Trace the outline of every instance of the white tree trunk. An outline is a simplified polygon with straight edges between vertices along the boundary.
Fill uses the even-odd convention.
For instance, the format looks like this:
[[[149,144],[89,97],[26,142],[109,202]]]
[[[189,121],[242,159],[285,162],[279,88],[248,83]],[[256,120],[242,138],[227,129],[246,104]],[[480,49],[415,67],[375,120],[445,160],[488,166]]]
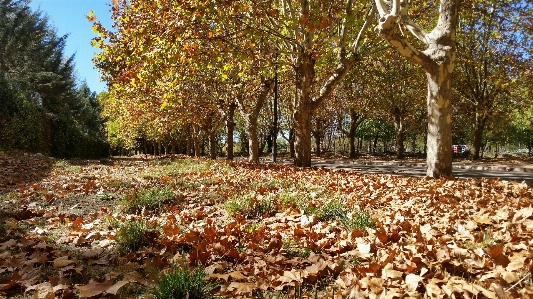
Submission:
[[[452,175],[452,143],[451,116],[452,112],[451,97],[451,74],[447,74],[440,66],[436,74],[427,73],[428,83],[427,114],[428,118],[427,153],[427,176],[432,177],[443,177]]]
[[[391,11],[387,13],[386,3],[382,0],[375,0],[380,16],[379,25],[374,29],[394,48],[411,62],[419,65],[425,70],[428,80],[428,96],[427,100],[428,118],[427,159],[427,175],[435,178],[439,177],[452,176],[452,151],[451,116],[452,111],[451,98],[451,78],[454,68],[456,40],[455,35],[458,19],[460,0],[440,0],[439,18],[436,27],[428,34],[408,18],[408,2],[404,0],[393,0]],[[414,36],[426,44],[427,48],[423,51],[416,50],[400,33],[398,21],[401,21]]]

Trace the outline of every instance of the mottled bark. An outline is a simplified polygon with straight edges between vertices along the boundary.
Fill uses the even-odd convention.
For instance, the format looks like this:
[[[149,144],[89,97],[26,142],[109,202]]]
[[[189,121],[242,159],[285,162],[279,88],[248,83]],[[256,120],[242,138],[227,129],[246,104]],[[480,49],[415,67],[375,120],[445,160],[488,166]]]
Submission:
[[[407,14],[408,10],[408,3],[403,0],[393,0],[391,12],[387,12],[385,2],[381,0],[375,0],[380,16],[379,24],[375,29],[389,44],[410,61],[421,66],[425,71],[428,81],[427,113],[428,121],[427,154],[427,176],[432,177],[452,176],[452,149],[451,116],[452,109],[451,100],[451,77],[454,69],[455,53],[456,47],[455,32],[457,25],[460,0],[440,0],[439,18],[436,27],[428,34],[410,20]],[[401,35],[397,22],[402,22],[412,34],[427,46],[423,52],[416,49]]]
[[[248,141],[249,159],[247,159],[251,162],[259,162],[259,144],[258,140],[257,123],[257,119],[253,120],[253,119],[249,120],[246,120],[246,126],[248,134]]]
[[[257,124],[260,111],[266,101],[268,94],[273,90],[274,80],[268,79],[263,79],[262,85],[256,94],[255,103],[245,102],[250,100],[243,97],[237,97],[237,102],[239,110],[245,121],[248,133],[249,155],[249,162],[259,162],[259,152],[258,135]]]
[[[295,140],[294,127],[289,130],[289,136],[288,140],[289,146],[289,150],[290,158],[295,158]]]

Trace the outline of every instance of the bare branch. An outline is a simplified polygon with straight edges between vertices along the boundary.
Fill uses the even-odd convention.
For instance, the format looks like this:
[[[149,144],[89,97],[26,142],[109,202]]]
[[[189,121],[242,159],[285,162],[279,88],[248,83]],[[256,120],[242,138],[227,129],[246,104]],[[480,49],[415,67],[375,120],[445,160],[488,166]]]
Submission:
[[[384,0],[375,0],[376,6],[380,17],[383,17],[388,14],[386,13],[388,12],[386,2],[385,4]]]
[[[401,8],[399,12],[401,19],[402,22],[406,27],[416,38],[420,40],[427,45],[428,41],[427,37],[428,33],[410,19],[408,14],[409,4],[407,0],[401,0],[400,8]]]
[[[367,15],[364,23],[360,30],[356,39],[352,45],[351,48],[351,52],[355,54],[356,52],[362,37],[368,28],[371,22],[372,16],[374,14],[375,10],[375,6],[371,4],[371,8]]]

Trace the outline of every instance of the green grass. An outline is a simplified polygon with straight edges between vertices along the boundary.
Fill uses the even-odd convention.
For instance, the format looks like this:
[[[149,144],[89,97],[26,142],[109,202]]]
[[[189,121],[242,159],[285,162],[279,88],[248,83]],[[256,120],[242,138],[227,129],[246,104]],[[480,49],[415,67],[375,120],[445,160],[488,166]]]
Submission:
[[[305,258],[309,257],[312,251],[311,249],[307,248],[301,248],[296,245],[298,244],[294,244],[290,238],[288,238],[282,240],[282,248],[285,255],[289,257],[300,257]]]
[[[143,210],[149,210],[151,211],[160,209],[164,205],[172,202],[176,198],[172,191],[169,187],[164,187],[162,188],[155,188],[147,190],[142,192],[130,194],[126,196],[122,203],[128,211],[133,212],[139,212]]]
[[[158,299],[165,299],[184,298],[193,299],[205,299],[214,298],[214,290],[217,285],[215,284],[206,282],[206,275],[203,268],[199,267],[193,270],[174,265],[168,272],[164,273],[162,277],[158,278],[156,282],[157,286],[152,290],[152,294]]]
[[[146,235],[148,229],[145,223],[141,221],[135,220],[131,220],[120,224],[117,232],[115,236],[115,241],[119,250],[126,252],[136,251],[149,242]]]
[[[75,165],[70,165],[70,163],[66,160],[60,159],[62,160],[57,160],[54,164],[55,167],[62,168],[69,172],[80,173],[81,171],[81,166]]]
[[[338,219],[341,224],[349,231],[357,230],[362,231],[366,228],[376,228],[375,222],[368,211],[358,210],[360,209],[355,209],[355,210],[343,216]]]
[[[337,220],[346,230],[350,231],[357,230],[364,231],[366,227],[371,228],[375,227],[375,222],[368,211],[361,210],[356,208],[352,210],[344,206],[344,204],[339,200],[335,199],[328,202],[316,211],[316,215],[320,221],[326,221]]]
[[[240,214],[248,218],[260,218],[264,215],[269,214],[269,215],[273,214],[277,212],[275,208],[274,201],[269,197],[265,197],[259,196],[254,193],[247,193],[249,194],[240,195],[235,198],[228,201],[224,204],[226,211],[231,215],[235,215]]]
[[[337,219],[341,218],[346,217],[346,210],[344,206],[340,200],[331,200],[315,212],[317,216],[320,221],[328,221],[333,219]]]

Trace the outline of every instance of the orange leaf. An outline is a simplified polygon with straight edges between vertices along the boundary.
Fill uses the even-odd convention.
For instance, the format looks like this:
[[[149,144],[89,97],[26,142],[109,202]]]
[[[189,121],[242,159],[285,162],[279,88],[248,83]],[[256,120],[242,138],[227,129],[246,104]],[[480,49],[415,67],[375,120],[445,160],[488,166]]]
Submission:
[[[96,296],[101,294],[106,291],[113,285],[113,281],[108,281],[103,283],[99,283],[91,280],[89,284],[82,286],[76,286],[76,288],[81,292],[80,297],[82,298],[86,298]]]
[[[83,222],[83,218],[79,217],[77,217],[77,218],[72,224],[73,228],[77,231],[81,230]]]
[[[501,254],[502,254],[503,250],[503,243],[501,244],[491,248],[489,248],[488,253],[492,258],[495,258]]]

